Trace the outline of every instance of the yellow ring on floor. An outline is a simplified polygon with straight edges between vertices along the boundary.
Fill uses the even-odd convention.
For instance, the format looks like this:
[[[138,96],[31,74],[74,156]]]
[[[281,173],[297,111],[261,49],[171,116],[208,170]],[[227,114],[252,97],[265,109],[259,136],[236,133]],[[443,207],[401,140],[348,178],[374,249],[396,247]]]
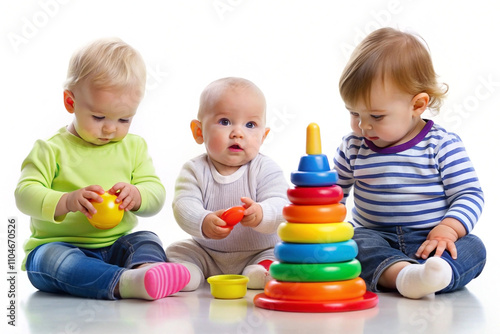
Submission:
[[[277,231],[278,235],[284,242],[299,243],[330,243],[346,241],[352,238],[354,234],[354,227],[349,223],[345,222],[318,224],[305,224],[284,222],[280,224]]]

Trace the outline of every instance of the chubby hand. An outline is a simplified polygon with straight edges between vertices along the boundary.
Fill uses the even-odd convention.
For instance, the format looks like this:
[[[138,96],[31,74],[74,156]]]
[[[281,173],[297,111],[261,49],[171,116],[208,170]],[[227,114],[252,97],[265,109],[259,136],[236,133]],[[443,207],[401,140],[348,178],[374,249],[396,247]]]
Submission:
[[[247,197],[242,197],[241,200],[244,204],[245,210],[243,219],[241,221],[241,225],[253,228],[257,226],[261,223],[263,216],[263,211],[261,205],[257,203],[251,199]]]
[[[119,209],[127,211],[137,211],[140,207],[142,202],[142,198],[140,193],[137,187],[128,183],[120,182],[115,184],[112,188],[107,191],[111,194],[117,196],[116,203],[121,203]]]
[[[439,224],[432,229],[429,233],[426,240],[419,248],[416,253],[416,257],[420,257],[423,259],[427,259],[432,252],[435,251],[435,256],[440,257],[446,249],[448,250],[452,258],[455,259],[457,258],[457,251],[455,243],[459,238],[458,233],[451,227],[443,224]]]
[[[99,203],[103,201],[102,197],[99,196],[105,193],[105,192],[101,186],[97,185],[91,185],[65,194],[63,195],[56,206],[55,217],[62,216],[70,212],[82,212],[89,219],[97,212],[90,201],[100,202]]]
[[[227,227],[227,223],[220,218],[220,216],[225,210],[219,210],[214,212],[207,215],[204,219],[202,223],[202,231],[204,235],[208,238],[217,240],[225,238],[231,233],[232,229]]]

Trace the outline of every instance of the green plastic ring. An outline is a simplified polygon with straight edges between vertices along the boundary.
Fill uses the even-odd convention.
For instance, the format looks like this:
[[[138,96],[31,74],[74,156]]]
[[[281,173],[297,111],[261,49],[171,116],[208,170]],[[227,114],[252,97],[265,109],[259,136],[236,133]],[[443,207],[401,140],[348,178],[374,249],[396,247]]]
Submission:
[[[353,260],[345,262],[321,264],[298,264],[275,262],[270,266],[270,273],[273,278],[279,281],[294,282],[320,282],[339,281],[353,279],[359,276],[361,272],[361,265],[357,259],[353,259]]]

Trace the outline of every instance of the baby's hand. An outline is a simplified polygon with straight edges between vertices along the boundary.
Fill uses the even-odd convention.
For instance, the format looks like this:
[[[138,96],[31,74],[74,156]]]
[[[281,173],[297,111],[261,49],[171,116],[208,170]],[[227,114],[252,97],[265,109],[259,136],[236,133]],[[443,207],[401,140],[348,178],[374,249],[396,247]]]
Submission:
[[[244,204],[245,210],[243,219],[240,221],[243,226],[251,227],[252,228],[258,226],[262,220],[263,214],[262,207],[257,203],[251,199],[247,197],[242,197],[241,200]]]
[[[436,256],[440,257],[446,249],[448,250],[452,258],[455,259],[457,258],[457,251],[455,243],[458,239],[457,233],[451,227],[441,224],[434,227],[428,234],[427,239],[419,248],[416,253],[416,257],[420,257],[423,259],[427,259],[434,250]]]
[[[119,209],[127,211],[137,211],[140,207],[142,202],[142,198],[140,193],[137,187],[128,183],[123,182],[119,182],[107,191],[111,194],[117,196],[116,203],[121,203]]]
[[[56,208],[55,217],[61,216],[66,214],[69,212],[75,212],[79,211],[83,213],[89,219],[97,212],[90,201],[100,202],[99,203],[103,201],[102,197],[98,196],[105,193],[101,186],[95,185],[90,186],[76,190],[72,192],[64,194],[59,201]]]
[[[208,238],[217,240],[225,238],[231,233],[232,229],[228,228],[226,222],[221,219],[220,216],[225,210],[218,210],[218,211],[208,214],[203,221],[202,226],[202,231],[204,235]]]

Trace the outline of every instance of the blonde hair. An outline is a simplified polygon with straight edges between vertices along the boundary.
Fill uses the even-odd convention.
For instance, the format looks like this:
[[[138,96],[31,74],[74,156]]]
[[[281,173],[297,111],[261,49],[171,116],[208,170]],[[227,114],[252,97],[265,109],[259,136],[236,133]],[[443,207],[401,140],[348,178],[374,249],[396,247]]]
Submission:
[[[212,108],[213,105],[219,100],[223,93],[230,89],[235,89],[239,88],[244,89],[250,89],[252,90],[262,97],[265,107],[265,98],[263,93],[254,83],[249,80],[243,78],[237,77],[226,77],[214,81],[209,84],[203,91],[200,96],[200,100],[198,114],[198,120],[200,120],[206,110]],[[264,120],[265,118],[265,109],[264,107]]]
[[[82,82],[87,82],[100,89],[104,88],[117,88],[138,89],[138,94],[142,97],[144,93],[147,75],[145,64],[140,54],[128,44],[117,38],[107,38],[97,40],[76,51],[70,60],[67,76],[67,79],[64,84],[64,88],[70,90]]]
[[[343,100],[349,104],[355,104],[361,101],[369,108],[370,102],[371,85],[376,79],[391,80],[399,89],[412,95],[416,95],[423,92],[427,93],[430,98],[428,108],[438,112],[448,88],[447,84],[438,84],[429,51],[422,39],[408,33],[402,32],[392,28],[382,28],[371,33],[354,50],[340,78],[339,89]]]

